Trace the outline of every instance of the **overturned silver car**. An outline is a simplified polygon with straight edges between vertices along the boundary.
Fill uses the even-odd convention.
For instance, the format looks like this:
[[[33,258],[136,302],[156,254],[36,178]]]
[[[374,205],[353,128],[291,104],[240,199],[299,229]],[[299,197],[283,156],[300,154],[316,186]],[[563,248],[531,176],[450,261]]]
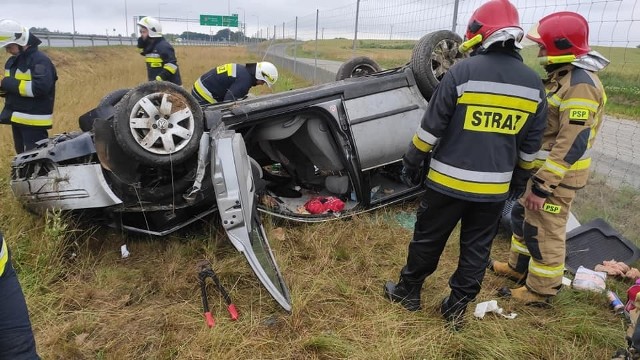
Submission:
[[[451,64],[461,57],[456,50],[461,39],[449,30],[426,35],[418,44],[411,65],[379,72],[371,63],[348,62],[339,74],[342,79],[333,83],[201,108],[187,91],[170,83],[152,82],[110,93],[93,109],[80,117],[80,131],[55,136],[40,143],[38,149],[17,155],[12,163],[11,189],[29,210],[39,212],[49,209],[67,210],[117,228],[156,235],[166,235],[216,211],[233,245],[244,254],[255,273],[277,302],[287,311],[291,309],[290,295],[270,250],[258,211],[296,221],[315,222],[344,217],[412,198],[423,192],[423,186],[408,187],[400,181],[401,158],[424,113],[433,88]],[[324,211],[309,211],[309,202],[323,203],[327,198],[339,204]]]

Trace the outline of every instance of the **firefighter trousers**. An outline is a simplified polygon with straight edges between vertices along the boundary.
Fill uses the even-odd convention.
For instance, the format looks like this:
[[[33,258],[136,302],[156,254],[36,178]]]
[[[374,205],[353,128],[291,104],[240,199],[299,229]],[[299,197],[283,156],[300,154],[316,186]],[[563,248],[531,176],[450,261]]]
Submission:
[[[19,154],[36,148],[36,142],[48,138],[48,132],[46,128],[33,126],[13,125],[12,123],[12,128],[14,143],[15,150],[17,154]]]
[[[0,360],[37,360],[39,358],[36,352],[36,345],[24,296],[15,271],[11,264],[11,259],[8,260],[3,274],[0,278]]]
[[[480,290],[489,258],[492,243],[498,229],[498,224],[505,201],[495,202],[476,202],[458,199],[443,194],[429,188],[425,192],[418,209],[413,238],[409,243],[407,262],[401,271],[400,279],[410,285],[421,287],[425,279],[436,270],[441,255],[448,239],[458,222],[461,221],[460,238],[460,254],[457,269],[450,278],[449,285],[451,289],[450,300],[463,305],[474,299]]]
[[[572,203],[575,196],[575,190],[558,186],[552,195],[547,198],[541,211],[531,211],[523,207],[524,199],[528,193],[516,202],[512,210],[512,229],[511,250],[509,260],[509,266],[521,273],[527,272],[526,286],[532,291],[542,295],[555,295],[560,288],[564,270],[566,231],[566,226]]]

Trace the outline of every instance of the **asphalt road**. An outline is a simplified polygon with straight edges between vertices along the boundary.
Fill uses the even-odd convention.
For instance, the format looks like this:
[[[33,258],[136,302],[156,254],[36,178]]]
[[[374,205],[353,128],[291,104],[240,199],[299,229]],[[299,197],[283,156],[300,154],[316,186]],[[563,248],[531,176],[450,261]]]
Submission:
[[[596,173],[605,177],[608,184],[616,187],[625,185],[640,189],[640,136],[640,121],[636,121],[616,118],[606,115],[592,151],[593,164],[592,168]],[[274,44],[268,50],[270,55],[292,59],[292,56],[287,55],[287,48],[292,44]],[[317,67],[336,73],[342,62],[318,59]],[[297,57],[298,62],[313,66],[316,62],[314,59]]]

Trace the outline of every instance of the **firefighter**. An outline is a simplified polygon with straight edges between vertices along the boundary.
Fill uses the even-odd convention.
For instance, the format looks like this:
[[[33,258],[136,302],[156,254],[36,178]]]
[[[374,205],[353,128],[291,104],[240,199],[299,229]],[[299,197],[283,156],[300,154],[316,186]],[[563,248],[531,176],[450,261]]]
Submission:
[[[514,289],[502,288],[500,294],[530,305],[546,305],[560,288],[564,270],[566,225],[576,191],[586,185],[591,162],[590,151],[602,121],[606,97],[603,87],[596,73],[608,65],[609,61],[589,47],[588,40],[589,31],[587,21],[577,13],[563,11],[546,16],[527,34],[527,38],[538,44],[540,48],[539,57],[547,72],[547,78],[544,82],[549,106],[547,126],[543,136],[542,146],[536,157],[530,189],[514,206],[512,212],[512,227],[511,252],[508,262],[493,261],[490,268],[499,275],[511,278],[525,285]]]
[[[435,271],[448,238],[460,220],[460,255],[457,269],[449,280],[450,293],[441,303],[440,312],[455,330],[459,328],[468,303],[479,293],[489,259],[490,251],[505,201],[511,193],[518,193],[525,186],[529,169],[539,147],[546,117],[546,104],[542,82],[535,72],[526,66],[518,52],[524,32],[520,26],[518,11],[508,0],[491,0],[479,7],[472,15],[466,31],[466,41],[460,46],[460,50],[471,50],[473,56],[454,65],[444,76],[435,91],[420,125],[403,159],[403,177],[410,186],[420,181],[415,180],[428,153],[432,151],[426,182],[427,188],[418,209],[413,237],[409,244],[406,265],[401,269],[399,283],[388,281],[384,287],[384,294],[389,300],[400,303],[409,311],[419,311],[421,287],[426,278]]]
[[[249,63],[244,65],[232,63],[221,65],[209,71],[197,79],[192,90],[192,94],[202,106],[218,102],[231,101],[245,97],[248,93],[250,88],[254,86],[266,84],[269,88],[273,86],[278,78],[278,72],[276,67],[270,62],[260,62],[256,63]]]
[[[11,124],[15,150],[17,154],[35,148],[37,141],[48,138],[47,130],[51,128],[53,115],[55,95],[55,84],[57,80],[56,68],[47,56],[37,49],[41,41],[25,27],[12,20],[0,20],[0,44],[11,56],[5,64],[4,75],[0,84],[0,96],[5,97],[5,105],[0,115],[0,124]]]
[[[0,359],[23,360],[39,359],[36,350],[36,346],[27,308],[24,296],[16,275],[16,273],[11,264],[11,258],[6,243],[3,238],[2,233],[0,233]]]
[[[144,17],[137,22],[140,27],[140,35],[137,46],[141,49],[141,55],[145,56],[147,68],[148,81],[168,81],[178,85],[182,85],[181,78],[174,49],[162,36],[162,28],[160,23],[157,19],[150,17]]]

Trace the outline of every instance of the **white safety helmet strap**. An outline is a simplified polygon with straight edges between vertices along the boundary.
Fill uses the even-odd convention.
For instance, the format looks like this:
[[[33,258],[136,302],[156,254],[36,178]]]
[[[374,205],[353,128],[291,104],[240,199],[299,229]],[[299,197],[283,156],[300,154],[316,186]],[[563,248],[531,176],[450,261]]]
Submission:
[[[4,47],[10,44],[16,44],[20,46],[26,46],[28,41],[29,36],[29,32],[27,28],[12,20],[5,19],[0,21],[0,47]]]

